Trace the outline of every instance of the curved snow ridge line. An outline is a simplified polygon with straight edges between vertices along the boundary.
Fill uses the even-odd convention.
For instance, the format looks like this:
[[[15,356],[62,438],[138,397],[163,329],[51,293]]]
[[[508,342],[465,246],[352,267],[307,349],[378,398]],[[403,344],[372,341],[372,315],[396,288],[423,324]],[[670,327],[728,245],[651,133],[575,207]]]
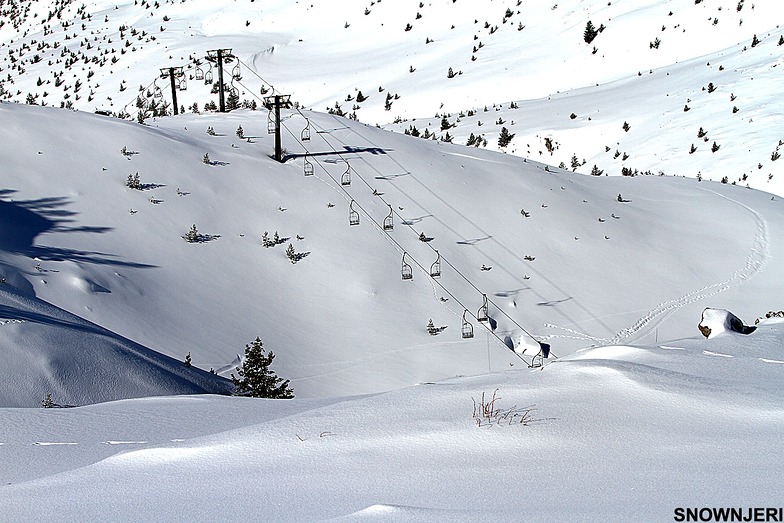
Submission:
[[[757,228],[752,246],[743,268],[735,271],[730,278],[722,282],[712,284],[687,294],[679,298],[662,303],[637,321],[634,325],[621,330],[612,338],[604,341],[608,343],[617,343],[640,331],[647,325],[659,316],[700,300],[709,297],[716,295],[738,285],[758,273],[767,262],[770,257],[770,236],[766,220],[757,211],[742,203],[713,191],[705,190],[717,196],[729,201],[743,208],[751,214],[757,224]]]

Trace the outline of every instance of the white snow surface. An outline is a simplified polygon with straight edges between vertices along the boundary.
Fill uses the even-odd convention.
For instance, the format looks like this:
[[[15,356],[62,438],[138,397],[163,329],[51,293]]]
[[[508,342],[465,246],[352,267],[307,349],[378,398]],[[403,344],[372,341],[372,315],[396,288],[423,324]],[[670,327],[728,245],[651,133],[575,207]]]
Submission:
[[[588,174],[595,165],[606,174],[619,175],[623,169],[735,182],[784,196],[784,162],[772,158],[781,152],[783,103],[779,90],[784,53],[781,8],[777,0],[676,2],[660,0],[567,0],[556,2],[488,0],[385,1],[298,2],[293,0],[179,1],[143,2],[93,0],[84,2],[59,2],[61,9],[50,8],[49,2],[28,2],[26,14],[0,27],[0,84],[7,98],[24,104],[29,94],[42,104],[137,114],[136,98],[159,90],[171,104],[169,80],[158,78],[161,68],[184,66],[187,90],[178,92],[178,105],[204,104],[217,98],[195,74],[211,68],[205,57],[208,50],[229,49],[237,59],[225,67],[226,83],[238,89],[241,100],[260,100],[260,89],[270,87],[319,112],[339,104],[345,113],[355,113],[360,121],[401,130],[414,126],[444,136],[439,122],[447,114],[454,143],[465,143],[472,133],[483,137],[494,150],[502,125],[515,135],[506,152],[571,167],[576,156],[578,171]],[[588,21],[605,29],[588,45],[583,36]],[[554,144],[551,154],[545,147],[545,138]],[[385,110],[387,96],[393,96],[390,110]],[[367,100],[356,103],[360,90]],[[217,66],[210,71],[217,82]]]
[[[784,484],[779,473],[783,423],[781,367],[762,358],[782,358],[783,324],[766,321],[751,335],[728,334],[715,340],[683,339],[665,347],[657,345],[629,347],[625,354],[602,348],[586,350],[577,358],[563,358],[541,370],[511,369],[472,378],[457,378],[363,397],[281,401],[202,396],[136,399],[68,409],[4,409],[0,440],[2,521],[171,521],[262,520],[273,521],[521,521],[670,521],[675,507],[776,507]],[[532,423],[477,426],[472,418],[473,400],[489,399],[495,390],[497,409],[532,408]],[[734,357],[718,358],[703,353],[705,347]]]
[[[779,507],[784,430],[784,321],[770,317],[748,335],[726,332],[705,340],[696,327],[705,308],[728,310],[748,324],[781,307],[784,215],[780,147],[782,132],[780,9],[776,2],[565,1],[556,3],[476,1],[318,3],[186,0],[179,2],[61,2],[62,16],[45,22],[51,3],[29,1],[25,18],[0,17],[0,84],[6,92],[0,105],[0,471],[0,521],[478,521],[671,521],[675,507]],[[283,110],[284,164],[274,160],[266,110],[148,118],[145,125],[89,113],[96,108],[134,113],[138,85],[170,94],[158,68],[179,65],[221,47],[232,48],[242,65],[241,98],[258,97],[261,77],[302,106]],[[272,370],[292,383],[296,400],[259,400],[224,396],[245,345],[258,336],[276,356]],[[207,86],[190,78],[183,105],[214,100]],[[445,115],[454,144],[405,136],[414,127],[442,136]],[[541,342],[553,348],[544,368],[528,368]],[[581,38],[587,20],[607,26],[589,46]],[[70,100],[78,111],[23,104],[29,92],[53,107]],[[471,416],[495,394],[493,423]],[[503,155],[496,143],[502,125],[516,135]],[[338,102],[360,122],[321,112]],[[463,147],[471,132],[486,137],[488,147]],[[621,167],[653,172],[651,176],[618,177]],[[195,223],[201,240],[190,244],[182,238]],[[35,409],[48,393],[61,408]],[[262,233],[282,238],[275,247],[262,246]],[[359,90],[371,97],[364,103],[344,100]],[[477,321],[486,296],[490,321]],[[594,164],[611,176],[587,176]],[[442,265],[440,278],[429,275],[436,259]],[[292,264],[284,252],[290,243],[298,259]],[[138,172],[141,190],[125,187]],[[386,93],[400,96],[384,111]],[[83,61],[66,66],[71,51]]]

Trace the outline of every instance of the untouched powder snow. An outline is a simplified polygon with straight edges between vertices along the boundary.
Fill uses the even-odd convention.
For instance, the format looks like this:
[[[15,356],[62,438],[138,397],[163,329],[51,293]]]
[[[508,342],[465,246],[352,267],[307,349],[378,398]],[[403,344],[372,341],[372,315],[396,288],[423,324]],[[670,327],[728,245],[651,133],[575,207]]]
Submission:
[[[784,423],[780,382],[784,367],[764,361],[782,357],[783,323],[767,319],[749,336],[730,334],[710,340],[699,337],[678,340],[666,345],[639,345],[622,351],[599,348],[582,352],[579,358],[563,358],[541,370],[511,369],[480,377],[452,379],[360,398],[335,399],[328,402],[256,400],[210,397],[131,400],[63,410],[6,409],[0,434],[1,500],[6,521],[72,521],[77,520],[146,521],[262,519],[276,521],[571,521],[671,521],[677,507],[777,507],[782,484],[779,459]],[[501,422],[478,426],[472,416],[473,402],[489,401],[496,390],[495,412],[531,410],[529,424]],[[732,358],[718,358],[707,352],[724,353]]]

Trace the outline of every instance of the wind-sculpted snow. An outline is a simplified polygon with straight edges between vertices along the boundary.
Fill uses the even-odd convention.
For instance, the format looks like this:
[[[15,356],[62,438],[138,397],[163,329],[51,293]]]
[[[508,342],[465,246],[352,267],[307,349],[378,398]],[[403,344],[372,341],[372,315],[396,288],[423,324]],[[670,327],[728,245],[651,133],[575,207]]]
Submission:
[[[0,502],[15,521],[130,520],[175,521],[185,516],[196,521],[263,518],[278,521],[466,521],[480,519],[520,521],[668,520],[677,506],[776,506],[775,494],[784,486],[777,470],[784,423],[780,382],[784,368],[760,360],[781,356],[782,323],[768,320],[749,336],[724,335],[708,341],[701,337],[679,340],[676,345],[621,346],[591,349],[538,370],[511,369],[482,376],[429,383],[371,396],[314,401],[297,399],[284,401],[207,397],[128,400],[63,411],[24,409],[9,411],[9,423],[0,428],[0,470],[11,472],[0,489]],[[472,416],[472,404],[494,396],[494,411],[526,406],[534,410],[528,424],[502,423],[478,426]],[[713,351],[735,355],[730,360],[705,354]],[[237,491],[245,493],[241,501],[225,503]],[[74,421],[74,416],[90,421],[90,429]],[[760,473],[766,477],[766,489],[759,488]]]

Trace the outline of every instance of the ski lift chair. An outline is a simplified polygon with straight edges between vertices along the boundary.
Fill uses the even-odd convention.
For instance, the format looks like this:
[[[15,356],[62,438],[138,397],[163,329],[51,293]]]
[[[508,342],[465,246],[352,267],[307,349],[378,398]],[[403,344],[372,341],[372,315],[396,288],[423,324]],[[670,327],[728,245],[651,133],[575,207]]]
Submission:
[[[406,253],[404,252],[402,260],[401,275],[403,280],[411,280],[413,277],[412,269],[411,265],[406,262]]]
[[[436,249],[437,259],[431,265],[430,270],[430,274],[431,278],[439,278],[441,275],[441,259],[440,254]]]
[[[352,226],[359,225],[360,221],[359,213],[353,208],[354,200],[351,200],[350,204],[349,215],[349,222],[350,226]]]
[[[462,321],[462,325],[461,332],[462,338],[467,339],[475,337],[473,331],[473,326],[466,319],[467,310],[465,310],[463,314]]]
[[[343,186],[347,186],[351,185],[351,176],[350,172],[351,168],[348,162],[346,160],[347,167],[341,178],[341,185]]]

